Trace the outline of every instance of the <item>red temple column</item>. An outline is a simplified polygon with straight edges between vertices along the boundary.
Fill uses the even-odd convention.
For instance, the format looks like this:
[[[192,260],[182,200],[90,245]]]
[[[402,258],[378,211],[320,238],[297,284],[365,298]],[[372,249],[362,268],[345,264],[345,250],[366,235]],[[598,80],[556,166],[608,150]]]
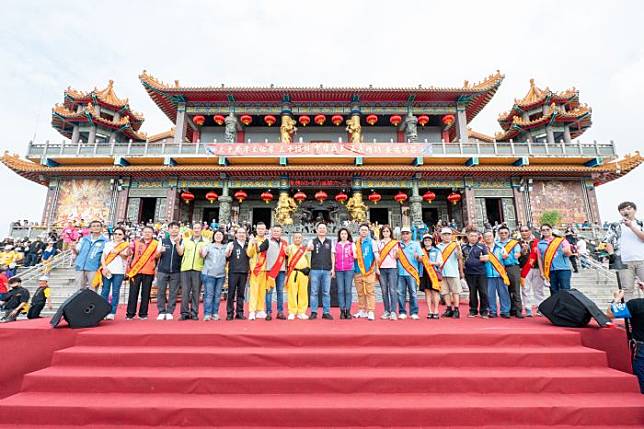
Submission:
[[[199,129],[193,130],[192,137],[192,143],[198,143],[196,142],[200,140],[200,130]]]
[[[446,142],[446,143],[450,142],[449,131],[447,130],[443,130],[442,133],[442,137],[441,135],[442,140]]]

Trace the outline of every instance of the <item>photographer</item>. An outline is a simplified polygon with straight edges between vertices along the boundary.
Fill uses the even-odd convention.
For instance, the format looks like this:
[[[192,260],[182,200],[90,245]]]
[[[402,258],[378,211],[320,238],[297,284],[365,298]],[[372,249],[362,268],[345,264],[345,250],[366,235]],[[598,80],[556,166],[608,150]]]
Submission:
[[[620,277],[620,281],[624,290],[624,299],[627,301],[634,297],[634,286],[636,277],[644,281],[644,223],[635,217],[637,208],[635,203],[626,201],[618,205],[618,210],[623,219],[608,226],[608,231],[604,240],[607,244],[606,249],[610,256],[611,266],[617,270]]]

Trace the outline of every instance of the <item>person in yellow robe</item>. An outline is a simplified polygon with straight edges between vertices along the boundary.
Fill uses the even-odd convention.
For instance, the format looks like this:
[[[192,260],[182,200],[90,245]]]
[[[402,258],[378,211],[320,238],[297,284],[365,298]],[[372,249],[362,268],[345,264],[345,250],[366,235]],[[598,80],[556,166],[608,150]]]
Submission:
[[[308,273],[310,269],[310,253],[305,245],[302,244],[303,236],[299,231],[293,234],[293,243],[287,247],[286,253],[288,257],[287,276],[288,316],[288,320],[294,320],[296,316],[298,319],[305,320],[309,318],[306,312],[308,305],[308,292],[307,288],[308,282]]]
[[[265,305],[266,290],[268,286],[266,266],[267,261],[266,254],[269,246],[269,242],[266,236],[266,225],[260,221],[256,226],[256,235],[250,239],[247,250],[247,254],[250,258],[249,297],[249,320],[254,320],[257,318],[266,318]]]

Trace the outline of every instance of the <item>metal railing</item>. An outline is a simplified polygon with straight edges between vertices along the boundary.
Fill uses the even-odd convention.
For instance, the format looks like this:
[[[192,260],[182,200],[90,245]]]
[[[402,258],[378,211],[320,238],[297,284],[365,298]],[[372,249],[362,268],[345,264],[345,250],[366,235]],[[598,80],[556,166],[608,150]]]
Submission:
[[[41,262],[35,265],[20,271],[18,274],[24,284],[25,283],[47,274],[52,270],[56,268],[67,268],[71,267],[74,259],[74,255],[71,249],[69,249],[58,254],[49,261],[45,262]]]
[[[617,156],[614,142],[604,143],[582,143],[578,141],[566,143],[562,142],[555,143],[541,142],[494,142],[490,143],[477,141],[457,142],[430,142],[426,140],[416,142],[431,146],[431,156],[502,156],[579,157],[613,157]],[[73,143],[69,142],[53,143],[47,141],[43,143],[29,143],[27,154],[28,158],[69,157],[87,157],[106,156],[110,157],[127,156],[180,156],[211,155],[207,147],[210,144],[224,143],[215,141],[211,142],[182,143],[176,144],[172,140],[152,143],[144,142],[117,142]],[[364,142],[370,144],[388,146],[397,142]],[[271,143],[265,140],[264,142],[250,142],[251,143]]]

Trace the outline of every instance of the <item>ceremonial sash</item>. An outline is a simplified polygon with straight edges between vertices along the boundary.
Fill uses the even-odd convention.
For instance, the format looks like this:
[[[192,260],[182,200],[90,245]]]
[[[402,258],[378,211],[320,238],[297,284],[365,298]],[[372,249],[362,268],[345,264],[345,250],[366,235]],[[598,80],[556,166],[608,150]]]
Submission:
[[[442,264],[440,268],[442,269],[457,247],[458,246],[456,242],[451,242],[450,244],[445,247],[442,251],[442,256],[443,260]]]
[[[287,270],[286,282],[287,282],[300,259],[305,253],[306,251],[306,247],[304,246],[300,246],[295,254],[291,257],[288,265]]]
[[[429,257],[429,253],[426,249],[422,249],[424,254],[422,258],[422,262],[425,269],[431,281],[431,286],[433,290],[440,291],[441,289],[441,284],[434,266],[431,262]]]
[[[398,246],[398,241],[394,240],[390,240],[390,241],[386,243],[380,251],[379,254],[380,264],[381,266],[384,261],[384,260],[391,251],[397,244]]]
[[[418,270],[411,264],[404,251],[401,244],[399,244],[400,251],[399,254],[399,260],[405,271],[416,280],[416,284],[419,285],[420,283],[420,276]]]
[[[114,248],[110,252],[105,259],[105,265],[109,265],[119,254],[129,246],[128,242],[124,241]],[[97,288],[101,285],[102,281],[102,268],[100,268],[95,274],[92,280],[92,287]]]
[[[546,280],[550,281],[550,274],[552,263],[558,249],[565,239],[561,237],[554,237],[548,245],[544,253],[544,262],[543,266],[544,276]]]
[[[281,266],[285,259],[286,255],[286,243],[284,240],[280,240],[280,247],[278,256],[273,266],[270,270],[268,274],[271,279],[276,279],[279,274]]]
[[[521,279],[524,280],[537,261],[537,240],[533,240],[529,243],[530,247],[530,250],[528,258],[521,270]]]
[[[374,272],[375,268],[375,257],[372,263],[368,270],[366,268],[362,251],[362,240],[358,239],[356,242],[356,261],[358,265],[361,275],[365,276],[369,276]]]
[[[489,261],[498,273],[502,279],[504,284],[509,287],[510,281],[505,268],[501,262],[494,253],[492,248],[489,253]]]
[[[155,253],[157,249],[158,244],[157,240],[153,239],[146,248],[145,250],[137,261],[130,269],[127,274],[128,278],[132,278],[147,264],[149,260]]]
[[[266,251],[262,252],[259,252],[259,248],[260,244],[256,242],[255,244],[256,248],[256,250],[258,253],[257,261],[254,268],[253,269],[252,273],[256,276],[260,274],[263,268],[266,261]]]
[[[518,241],[513,239],[511,239],[504,245],[504,249],[506,252],[506,253],[510,254],[510,253],[514,247],[518,244]]]

